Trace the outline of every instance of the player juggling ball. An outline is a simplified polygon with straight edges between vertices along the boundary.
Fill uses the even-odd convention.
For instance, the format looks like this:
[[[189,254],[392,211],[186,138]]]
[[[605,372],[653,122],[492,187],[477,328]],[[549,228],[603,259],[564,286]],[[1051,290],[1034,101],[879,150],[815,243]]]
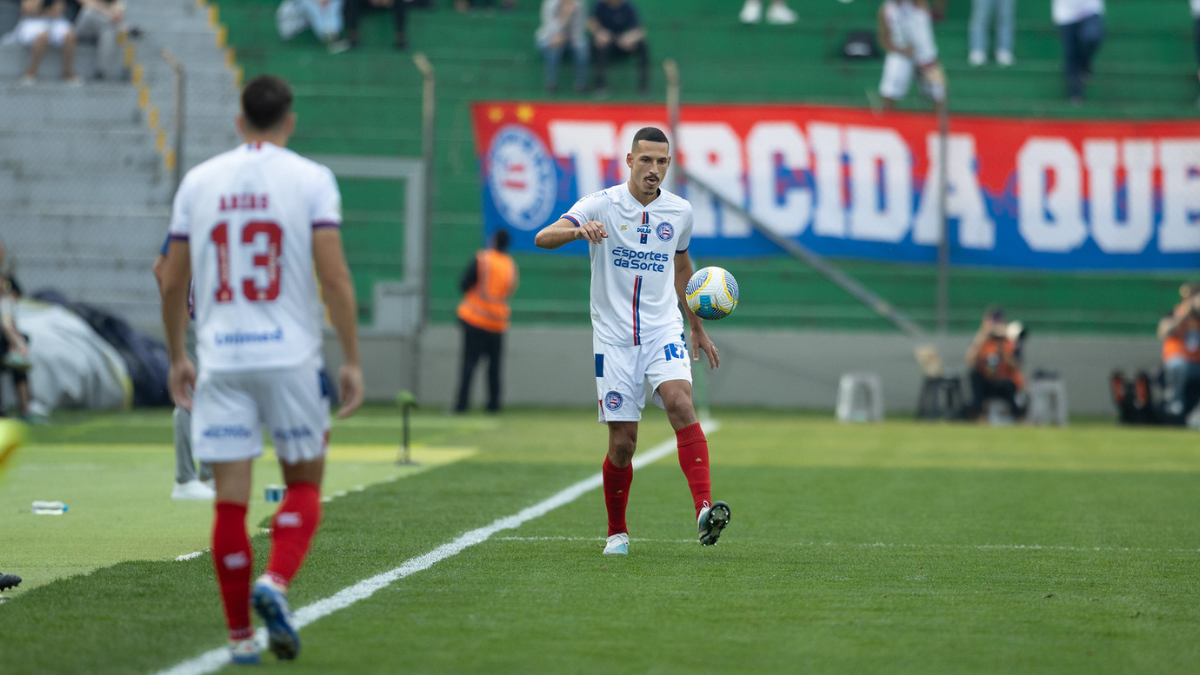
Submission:
[[[329,437],[331,387],[322,362],[323,297],[345,359],[338,376],[343,401],[338,417],[347,417],[362,403],[363,387],[356,332],[357,312],[354,291],[342,248],[340,195],[331,170],[285,149],[295,125],[291,90],[281,78],[260,75],[244,87],[237,125],[245,143],[190,170],[177,191],[169,231],[171,240],[159,279],[170,360],[170,389],[177,406],[192,410],[192,447],[197,460],[212,463],[216,498],[211,550],[227,620],[232,660],[238,664],[260,661],[250,617],[250,602],[266,623],[270,649],[281,659],[295,659],[301,645],[287,600],[287,588],[304,561],[321,517],[320,487]],[[246,526],[253,460],[263,454],[262,425],[270,432],[288,491],[272,521],[270,557],[264,574],[251,586],[253,554]],[[189,280],[193,280],[199,374],[185,350]]]
[[[646,127],[637,132],[626,160],[631,173],[629,181],[582,198],[558,220],[536,234],[535,244],[551,250],[580,239],[589,244],[591,263],[591,312],[599,420],[609,426],[608,452],[601,468],[609,528],[605,554],[627,555],[629,542],[626,514],[638,428],[649,382],[654,402],[664,408],[677,437],[679,461],[692,493],[701,545],[714,545],[730,519],[730,505],[711,499],[708,444],[692,404],[691,361],[684,332],[681,303],[688,318],[694,349],[705,352],[712,368],[719,366],[718,350],[707,335],[702,322],[684,302],[685,287],[694,270],[687,251],[692,231],[692,207],[686,200],[660,187],[672,160],[667,136],[658,128]]]

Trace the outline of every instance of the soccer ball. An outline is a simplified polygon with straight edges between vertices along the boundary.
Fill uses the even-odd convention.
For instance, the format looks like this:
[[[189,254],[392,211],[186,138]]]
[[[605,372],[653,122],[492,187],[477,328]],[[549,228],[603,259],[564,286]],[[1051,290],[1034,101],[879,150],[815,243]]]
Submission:
[[[25,425],[20,422],[14,420],[0,419],[0,475],[2,475],[16,453],[25,442],[27,437]]]
[[[737,305],[739,292],[737,282],[729,272],[719,267],[707,267],[696,271],[690,279],[685,290],[685,298],[689,307],[698,317],[708,320],[716,320],[724,318],[733,312]]]

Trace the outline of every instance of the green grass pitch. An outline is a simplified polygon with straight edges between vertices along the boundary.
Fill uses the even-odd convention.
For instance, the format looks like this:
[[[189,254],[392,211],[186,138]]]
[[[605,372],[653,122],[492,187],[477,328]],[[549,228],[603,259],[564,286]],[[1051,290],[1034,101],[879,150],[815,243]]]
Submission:
[[[303,651],[295,663],[277,664],[268,653],[263,667],[305,673],[1185,673],[1200,669],[1200,454],[1194,433],[1086,423],[1066,429],[992,428],[907,422],[846,426],[821,418],[776,412],[717,411],[720,429],[710,435],[715,497],[732,503],[733,521],[716,548],[698,547],[687,486],[672,455],[637,472],[630,495],[631,556],[602,557],[605,514],[599,490],[435,564],[302,629]],[[0,571],[21,574],[29,581],[0,606],[0,673],[152,673],[223,645],[223,622],[209,556],[175,562],[176,555],[206,548],[211,507],[168,500],[173,466],[169,413],[146,412],[69,418],[66,424],[38,430],[0,486]],[[417,471],[392,463],[400,426],[392,410],[374,409],[335,428],[327,494],[346,492],[325,505],[323,528],[291,594],[293,609],[304,607],[542,500],[598,472],[607,435],[590,410],[516,410],[497,418],[416,415]],[[648,448],[672,437],[662,413],[653,410],[642,425],[640,446]],[[64,517],[31,515],[31,499],[62,499],[72,506]],[[254,535],[257,565],[264,565],[269,537]],[[252,506],[251,526],[265,524],[271,506]],[[258,466],[260,484],[278,479],[268,460]]]

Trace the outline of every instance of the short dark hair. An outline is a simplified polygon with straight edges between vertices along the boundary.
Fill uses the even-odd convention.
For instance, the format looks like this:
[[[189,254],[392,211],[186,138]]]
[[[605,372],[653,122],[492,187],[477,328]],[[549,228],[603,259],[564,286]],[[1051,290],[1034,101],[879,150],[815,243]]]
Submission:
[[[261,75],[254,78],[244,87],[241,97],[242,112],[247,125],[255,130],[264,131],[273,129],[281,123],[291,111],[293,99],[292,91],[286,81],[278,76],[268,75]]]
[[[633,138],[632,145],[632,150],[636,151],[638,142],[643,140],[651,142],[662,143],[669,143],[668,139],[663,131],[655,127],[645,127],[636,132]]]
[[[510,241],[510,235],[508,231],[503,229],[497,229],[493,235],[492,239],[493,247],[500,252],[504,252],[508,249]]]

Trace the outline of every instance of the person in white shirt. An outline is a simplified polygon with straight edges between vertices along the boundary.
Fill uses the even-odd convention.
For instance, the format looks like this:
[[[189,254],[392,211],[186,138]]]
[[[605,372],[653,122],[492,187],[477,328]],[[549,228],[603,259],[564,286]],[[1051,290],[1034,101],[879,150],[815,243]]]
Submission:
[[[1070,100],[1077,106],[1082,104],[1084,97],[1084,81],[1092,76],[1092,62],[1104,38],[1104,0],[1052,0],[1052,16],[1054,23],[1058,26],[1063,47],[1064,65],[1064,75]]]
[[[590,48],[586,33],[587,15],[586,0],[543,0],[540,11],[541,22],[535,33],[535,42],[545,57],[545,89],[551,93],[556,92],[558,87],[558,71],[565,50],[569,45],[573,54],[575,74],[573,87],[576,92],[582,92],[586,90]]]
[[[701,320],[686,305],[683,292],[694,270],[687,250],[692,231],[692,207],[687,201],[659,187],[671,163],[667,136],[658,128],[646,127],[636,133],[626,161],[631,173],[629,181],[582,198],[565,215],[536,234],[535,244],[551,250],[580,239],[589,243],[591,262],[591,311],[599,420],[608,424],[609,448],[602,469],[609,528],[605,554],[627,554],[629,539],[625,516],[638,428],[649,384],[655,404],[664,408],[677,436],[678,457],[692,492],[701,545],[714,545],[730,518],[729,504],[712,501],[707,442],[692,403],[690,361],[700,359],[697,351],[689,361],[680,306],[685,307],[694,348],[705,353],[712,368],[719,366],[718,350],[707,335]]]
[[[879,89],[885,111],[894,109],[896,102],[907,94],[915,70],[920,76],[923,90],[932,100],[939,111],[944,107],[946,95],[946,75],[938,59],[938,51],[934,38],[930,8],[926,0],[885,0],[880,7],[877,18],[877,29],[880,43],[887,52]]]
[[[249,613],[251,600],[266,624],[270,648],[280,659],[294,659],[300,644],[287,602],[287,587],[303,563],[320,519],[320,489],[330,428],[329,409],[332,390],[322,360],[323,297],[345,359],[338,376],[343,403],[338,417],[347,417],[362,403],[363,383],[357,343],[355,294],[342,249],[340,196],[331,171],[284,148],[295,127],[290,87],[280,77],[258,76],[243,88],[238,128],[245,143],[190,170],[177,191],[169,230],[171,241],[161,271],[162,309],[170,359],[169,385],[175,404],[192,410],[192,442],[195,458],[213,465],[217,501],[211,548],[229,631],[231,658],[235,663],[258,663],[259,657]],[[270,432],[288,489],[271,526],[272,551],[265,572],[251,588],[252,553],[245,523],[251,488],[252,460],[262,455],[262,426]],[[189,280],[193,284],[199,375],[185,352]]]

